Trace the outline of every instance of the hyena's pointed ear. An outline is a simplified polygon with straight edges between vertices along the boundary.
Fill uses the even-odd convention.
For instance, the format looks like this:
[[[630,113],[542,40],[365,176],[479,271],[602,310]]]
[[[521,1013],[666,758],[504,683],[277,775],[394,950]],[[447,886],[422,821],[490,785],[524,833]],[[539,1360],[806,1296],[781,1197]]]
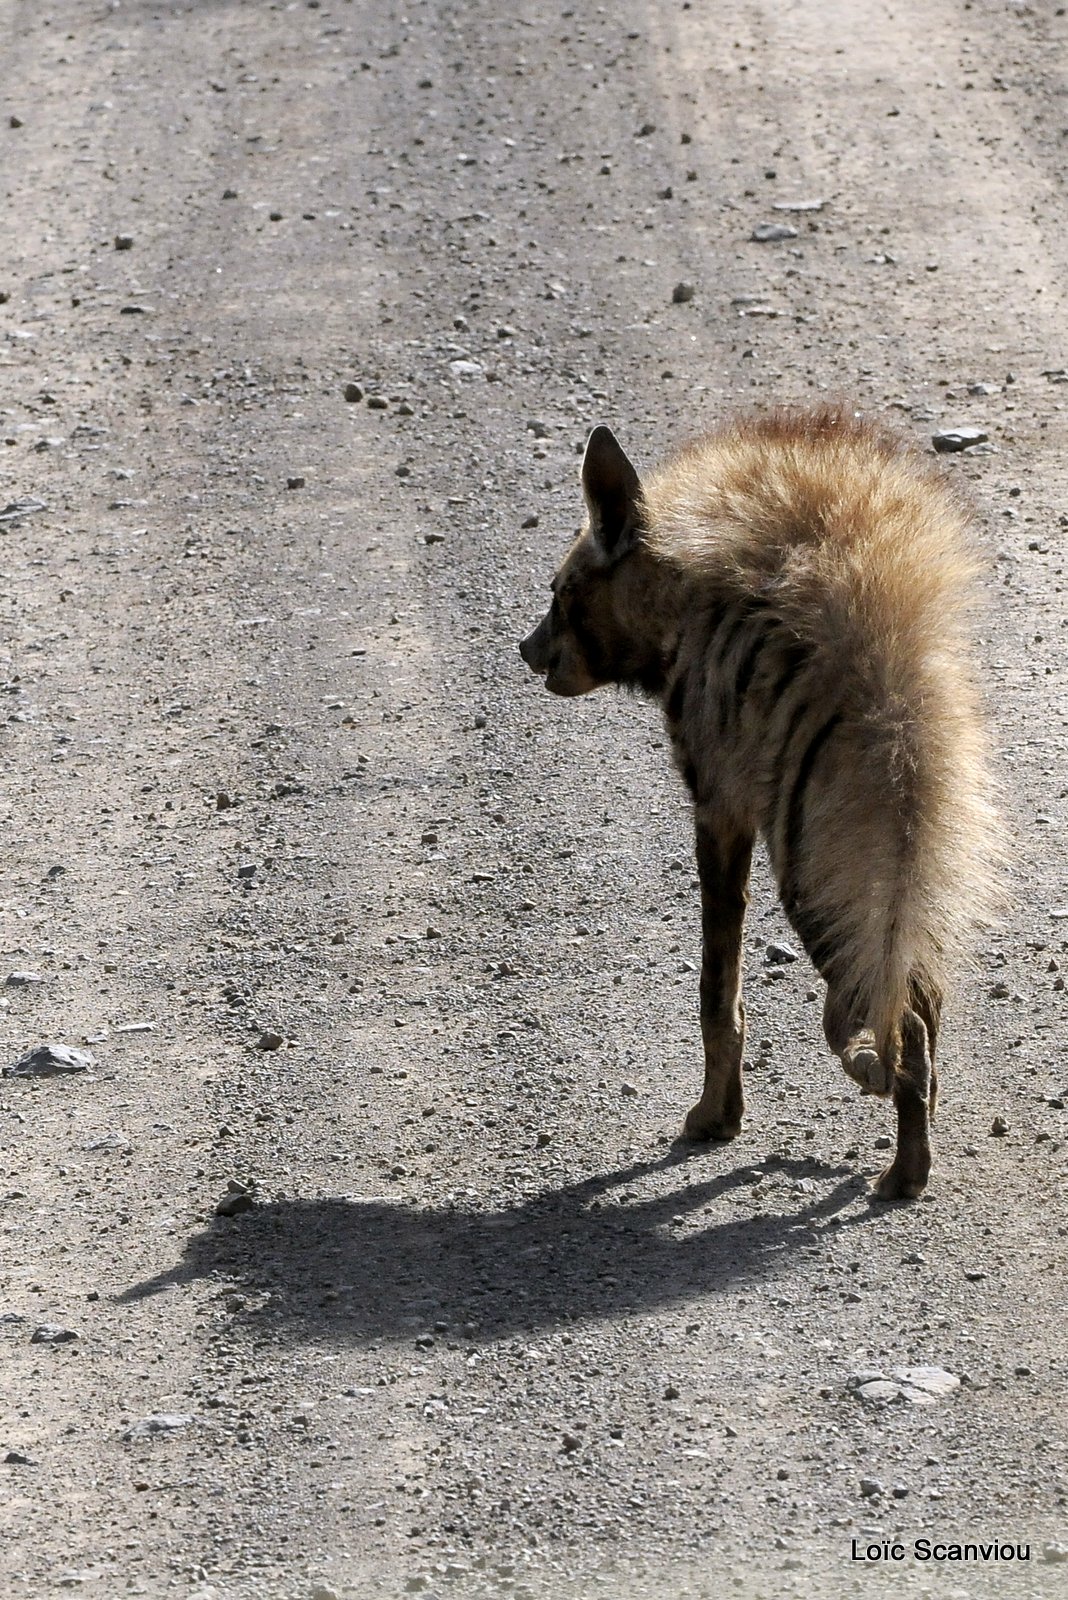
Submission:
[[[588,440],[582,465],[581,480],[590,515],[591,530],[597,542],[608,556],[616,558],[624,554],[633,542],[638,526],[638,507],[641,495],[641,486],[637,472],[610,429],[602,424],[593,430]]]

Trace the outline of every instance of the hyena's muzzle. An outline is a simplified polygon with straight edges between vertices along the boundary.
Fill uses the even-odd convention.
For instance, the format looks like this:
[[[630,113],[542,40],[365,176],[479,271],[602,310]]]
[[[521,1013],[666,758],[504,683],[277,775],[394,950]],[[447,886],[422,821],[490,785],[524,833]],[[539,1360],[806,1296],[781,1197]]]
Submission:
[[[519,649],[522,659],[536,675],[545,676],[550,668],[551,622],[548,612],[533,630],[520,642]]]

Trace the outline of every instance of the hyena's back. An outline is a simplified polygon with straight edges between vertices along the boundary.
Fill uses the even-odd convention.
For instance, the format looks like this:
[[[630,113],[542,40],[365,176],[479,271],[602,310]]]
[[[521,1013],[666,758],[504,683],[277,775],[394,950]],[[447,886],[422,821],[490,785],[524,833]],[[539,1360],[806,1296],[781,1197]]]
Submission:
[[[918,991],[941,992],[944,964],[960,947],[989,896],[994,848],[980,719],[967,659],[967,623],[974,573],[965,516],[942,482],[900,445],[837,411],[749,421],[698,443],[643,482],[645,540],[682,585],[687,598],[678,617],[678,647],[663,698],[682,766],[698,803],[728,811],[765,834],[786,911],[833,993],[862,1026],[872,1028],[884,1059],[894,1058],[901,1016]]]

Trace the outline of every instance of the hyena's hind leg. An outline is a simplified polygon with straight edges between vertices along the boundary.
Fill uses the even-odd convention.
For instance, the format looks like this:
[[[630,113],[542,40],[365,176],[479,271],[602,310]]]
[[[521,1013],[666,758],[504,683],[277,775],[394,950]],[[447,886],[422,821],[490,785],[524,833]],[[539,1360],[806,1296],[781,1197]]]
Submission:
[[[938,1077],[936,1065],[936,1051],[943,1001],[942,991],[933,985],[914,978],[910,983],[910,1005],[923,1021],[926,1031],[930,1071],[928,1094],[928,1118],[933,1121],[936,1113],[938,1086]]]
[[[702,921],[701,1025],[705,1060],[704,1088],[700,1099],[687,1116],[683,1132],[696,1139],[730,1139],[739,1133],[744,1109],[742,1079],[745,1014],[741,994],[742,930],[748,899],[748,880],[754,837],[702,806],[695,813],[697,862],[701,887]]]
[[[893,1077],[892,1065],[883,1062],[876,1048],[874,1035],[850,998],[835,986],[832,978],[829,982],[823,1017],[824,1033],[831,1051],[838,1056],[847,1075],[860,1085],[863,1092],[885,1095],[890,1093]]]
[[[897,1148],[893,1162],[880,1176],[874,1187],[875,1197],[887,1201],[917,1197],[925,1188],[931,1165],[929,1121],[933,1082],[932,1050],[925,1018],[910,1006],[905,1012],[900,1029],[900,1056],[894,1076],[893,1094],[897,1118]]]

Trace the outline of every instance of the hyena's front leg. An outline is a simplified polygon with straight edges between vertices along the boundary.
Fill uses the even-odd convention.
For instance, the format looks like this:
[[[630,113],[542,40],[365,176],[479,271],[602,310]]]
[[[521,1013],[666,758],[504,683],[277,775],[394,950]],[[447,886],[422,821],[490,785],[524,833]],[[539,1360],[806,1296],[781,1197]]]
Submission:
[[[731,1139],[740,1132],[743,1109],[742,1064],[745,1013],[741,995],[742,927],[748,899],[748,880],[754,836],[740,833],[737,827],[703,807],[696,811],[696,850],[701,889],[703,955],[700,991],[702,1032],[705,1058],[705,1081],[701,1099],[687,1115],[684,1132],[695,1139]]]

